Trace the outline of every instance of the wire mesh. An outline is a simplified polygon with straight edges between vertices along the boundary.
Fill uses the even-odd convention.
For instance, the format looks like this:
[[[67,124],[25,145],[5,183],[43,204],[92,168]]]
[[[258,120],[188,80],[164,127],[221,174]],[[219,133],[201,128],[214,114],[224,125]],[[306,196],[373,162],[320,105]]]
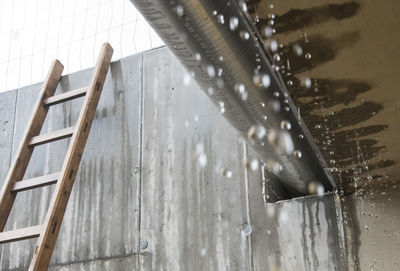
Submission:
[[[64,74],[84,69],[94,65],[102,43],[107,41],[113,46],[114,50],[113,60],[161,46],[162,42],[129,0],[0,0],[0,92],[43,81],[52,60],[57,58],[65,65]]]

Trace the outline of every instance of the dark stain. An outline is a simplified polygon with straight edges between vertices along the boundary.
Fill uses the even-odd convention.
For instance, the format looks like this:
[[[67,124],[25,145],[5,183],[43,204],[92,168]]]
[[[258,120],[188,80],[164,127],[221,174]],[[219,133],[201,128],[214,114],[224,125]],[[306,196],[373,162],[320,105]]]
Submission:
[[[360,260],[359,249],[361,245],[361,229],[360,224],[358,220],[357,213],[357,204],[356,199],[352,196],[348,196],[350,197],[346,197],[345,204],[343,204],[343,215],[346,221],[347,221],[346,234],[348,242],[353,243],[347,247],[349,248],[348,254],[351,253],[351,255],[346,255],[352,257],[354,264],[354,271],[361,271],[360,264]]]
[[[290,74],[296,74],[308,71],[322,64],[334,60],[341,50],[354,46],[360,38],[360,33],[357,31],[348,31],[350,32],[345,32],[334,38],[328,38],[321,35],[313,35],[308,37],[307,40],[300,39],[283,47],[279,52],[281,55],[281,62],[276,64],[286,65],[288,61],[290,65]],[[300,45],[304,54],[299,57],[292,49],[295,44]],[[311,59],[306,59],[305,54],[311,54]],[[285,74],[281,77],[286,78]]]
[[[373,113],[377,113],[383,109],[383,106],[372,101],[368,101],[360,105],[350,108],[346,108],[339,111],[335,114],[335,119],[330,122],[333,127],[336,123],[337,128],[354,125],[362,122],[369,119],[373,116]]]
[[[102,118],[106,118],[108,114],[107,113],[107,109],[105,106],[102,110],[101,116]]]
[[[355,101],[357,96],[368,91],[372,88],[371,85],[365,82],[361,82],[344,79],[339,80],[322,78],[323,79],[311,79],[312,88],[307,88],[302,85],[299,79],[293,77],[293,86],[289,88],[290,95],[296,102],[296,104],[300,104],[303,112],[312,112],[315,108],[314,102],[316,98],[319,100],[324,99],[324,106],[331,107],[340,104],[348,105],[351,102]]]
[[[331,130],[332,131],[346,127],[351,127],[357,124],[359,124],[369,119],[383,109],[383,106],[374,102],[370,101],[357,106],[346,108],[336,111],[337,112],[332,111],[327,114],[323,114],[318,112],[311,114],[306,115],[303,113],[309,113],[305,110],[302,110],[303,115],[303,120],[307,123],[309,128],[312,135],[317,137],[323,134],[325,129],[326,133],[332,134]],[[320,109],[317,105],[314,109]]]
[[[384,168],[395,165],[397,163],[393,160],[382,160],[374,164],[369,165],[370,170],[378,169],[380,168]]]
[[[347,3],[337,4],[329,4],[317,7],[306,9],[292,9],[286,13],[275,17],[275,27],[278,33],[293,31],[318,24],[333,20],[341,20],[352,17],[356,14],[360,7],[359,3],[352,1]],[[259,21],[261,25],[265,25],[268,23],[267,19],[263,19]]]
[[[303,249],[302,248],[303,256],[303,261],[306,268],[306,270],[310,270],[311,262],[310,258],[309,260],[308,249],[309,251],[307,241],[310,240],[310,236],[307,234],[307,230],[310,228],[307,226],[306,208],[306,204],[302,204],[302,218],[301,231],[302,233],[301,242]]]
[[[310,233],[309,238],[311,242],[311,250],[313,257],[312,256],[313,262],[313,270],[318,270],[319,262],[318,257],[316,252],[315,239],[316,234],[315,231],[315,226],[314,215],[312,211],[312,206],[313,202],[311,201],[307,201],[307,203],[306,203],[309,220],[309,225],[310,225],[309,229]]]
[[[388,125],[370,125],[372,126],[367,126],[356,129],[342,131],[335,133],[336,142],[337,141],[343,142],[352,139],[353,139],[357,137],[362,137],[375,134],[380,132],[388,128]]]

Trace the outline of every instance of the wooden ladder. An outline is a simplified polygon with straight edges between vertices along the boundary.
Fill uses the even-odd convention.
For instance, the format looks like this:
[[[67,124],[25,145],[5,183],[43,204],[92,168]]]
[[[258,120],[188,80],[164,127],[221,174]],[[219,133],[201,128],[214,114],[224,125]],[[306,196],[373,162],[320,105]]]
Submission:
[[[7,175],[0,193],[0,244],[38,237],[33,256],[28,270],[47,270],[70,195],[85,146],[111,60],[114,49],[106,42],[102,47],[99,58],[95,67],[90,86],[54,96],[55,91],[60,80],[63,69],[63,65],[57,60],[53,61],[45,82],[40,92],[39,100],[35,106],[29,125],[24,133],[20,147]],[[44,186],[55,184],[54,192],[43,224],[4,232],[5,226],[18,192]],[[31,179],[22,180],[35,146],[47,143],[68,137],[72,137],[60,172]],[[77,122],[75,126],[41,135],[40,132],[50,106],[83,96],[85,97]]]

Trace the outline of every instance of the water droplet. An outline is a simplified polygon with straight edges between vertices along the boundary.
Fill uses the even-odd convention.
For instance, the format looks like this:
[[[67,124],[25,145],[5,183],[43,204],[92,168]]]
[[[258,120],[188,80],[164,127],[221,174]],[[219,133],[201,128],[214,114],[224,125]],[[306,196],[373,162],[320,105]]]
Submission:
[[[268,133],[267,137],[270,144],[271,144],[275,146],[288,155],[292,154],[294,150],[294,144],[291,135],[285,130],[271,129]]]
[[[211,87],[208,88],[208,93],[210,96],[214,94],[214,89]]]
[[[206,255],[206,251],[207,252],[205,248],[201,248],[200,252],[200,256],[203,257],[207,256]]]
[[[270,9],[273,9],[274,7],[273,3],[272,5],[271,3],[269,6]]]
[[[265,88],[269,87],[271,83],[270,78],[268,74],[260,74],[256,73],[253,77],[253,82],[256,86],[260,86]]]
[[[225,23],[224,16],[225,15],[219,14],[217,17],[217,19],[220,24],[224,24]]]
[[[283,166],[278,162],[271,160],[267,160],[266,165],[267,170],[275,175],[278,175],[283,170]]]
[[[319,183],[314,181],[310,181],[312,182],[309,182],[307,188],[308,188],[308,192],[310,195],[314,195],[323,196],[325,192],[325,190],[322,184]]]
[[[220,111],[223,115],[225,111],[224,102],[220,101],[219,103]]]
[[[199,155],[198,158],[198,163],[200,167],[204,168],[207,164],[207,157],[205,153],[203,153]]]
[[[276,40],[269,40],[271,41],[267,42],[268,46],[271,51],[272,52],[276,52],[278,49],[278,44]]]
[[[302,152],[298,150],[295,150],[293,153],[293,155],[297,158],[301,158],[302,156]]]
[[[185,73],[183,77],[183,82],[185,86],[188,86],[190,84],[191,80],[191,76],[187,73]]]
[[[248,132],[248,138],[250,142],[252,142],[257,139],[262,139],[264,138],[266,134],[266,130],[264,126],[258,125],[254,125],[253,127],[252,125]]]
[[[244,85],[240,83],[236,83],[234,87],[235,91],[241,93],[243,93],[245,91],[245,87]]]
[[[215,17],[217,14],[218,14],[216,10],[213,10],[212,13]]]
[[[246,40],[248,40],[250,38],[250,34],[246,31],[240,31],[239,35],[241,39]]]
[[[304,138],[304,135],[300,134],[299,133],[299,138],[302,139]]]
[[[272,31],[274,30],[271,26],[267,26],[263,28],[261,33],[265,38],[269,38],[272,37],[272,36],[274,32]]]
[[[259,166],[259,162],[258,159],[252,159],[249,163],[249,165],[248,165],[250,169],[250,170],[255,171],[257,170]]]
[[[199,118],[198,115],[195,115],[194,117],[194,121],[197,122],[198,122]]]
[[[231,178],[233,174],[232,175],[232,171],[228,170],[230,169],[224,168],[222,170],[222,176],[223,176],[229,179],[230,178]]]
[[[302,47],[298,44],[296,44],[298,43],[294,44],[292,48],[294,52],[297,56],[301,56],[303,53]]]
[[[275,14],[268,14],[268,18],[271,19],[275,19]]]
[[[232,31],[236,30],[239,24],[239,19],[236,17],[231,17],[229,22],[230,30]]]
[[[273,26],[274,24],[274,20],[268,20],[268,24],[269,26]]]
[[[180,17],[184,15],[184,10],[182,5],[177,5],[176,10],[177,15]]]
[[[302,81],[302,85],[307,88],[310,88],[312,84],[312,82],[310,78],[304,78]]]
[[[267,120],[268,118],[265,114],[263,117],[264,120]]]
[[[281,110],[281,106],[280,102],[276,99],[274,99],[268,102],[268,108],[273,111],[275,112],[279,112]]]
[[[222,55],[218,57],[219,61],[222,62],[223,62],[224,58]]]
[[[292,80],[288,80],[287,83],[288,86],[292,86],[293,85],[293,81]]]
[[[279,62],[280,60],[280,55],[277,53],[276,52],[273,56],[274,61]]]
[[[290,108],[287,106],[285,106],[284,109],[287,113],[288,112],[290,111]]]
[[[273,97],[278,98],[279,98],[280,94],[278,91],[276,91],[273,93]]]
[[[251,235],[252,231],[252,229],[251,225],[247,224],[244,224],[241,229],[241,232],[243,236],[247,236]]]
[[[247,12],[248,9],[246,3],[243,1],[241,1],[239,5],[241,8],[243,12]]]
[[[207,66],[207,71],[208,77],[213,78],[215,77],[215,71],[214,66],[210,65]]]
[[[281,129],[286,130],[290,130],[291,128],[291,124],[290,122],[286,120],[282,120],[280,124]]]
[[[306,53],[305,55],[305,59],[310,60],[312,57],[310,53]]]
[[[201,59],[201,54],[200,53],[196,53],[195,56],[196,61],[199,61],[200,63]]]

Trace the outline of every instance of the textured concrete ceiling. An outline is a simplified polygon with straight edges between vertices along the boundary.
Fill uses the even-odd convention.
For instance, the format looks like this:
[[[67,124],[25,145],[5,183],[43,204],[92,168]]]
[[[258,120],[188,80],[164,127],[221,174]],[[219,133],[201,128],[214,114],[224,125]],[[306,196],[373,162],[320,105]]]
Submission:
[[[370,188],[378,185],[389,186],[398,184],[400,172],[400,120],[400,31],[400,2],[395,0],[375,1],[364,0],[356,1],[347,1],[333,0],[329,1],[297,0],[275,1],[264,0],[246,2],[259,31],[262,31],[274,15],[273,26],[277,32],[272,38],[284,45],[279,49],[280,59],[276,64],[280,66],[284,80],[296,105],[300,108],[301,116],[307,125],[333,173],[335,180],[342,189],[342,193],[352,193],[356,187],[359,193],[372,193]],[[303,55],[299,56],[294,53],[293,44],[298,44],[302,47]],[[309,89],[300,84],[304,78],[311,78],[312,84]],[[306,53],[312,54],[310,60],[305,57]]]

